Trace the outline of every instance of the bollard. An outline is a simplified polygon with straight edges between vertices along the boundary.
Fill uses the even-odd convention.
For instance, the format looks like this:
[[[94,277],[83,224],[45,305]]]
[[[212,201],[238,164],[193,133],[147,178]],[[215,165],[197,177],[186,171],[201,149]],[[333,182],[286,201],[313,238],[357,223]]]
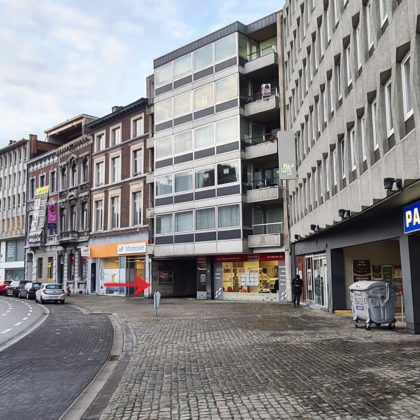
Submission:
[[[154,302],[153,303],[154,307],[156,311],[156,317],[158,313],[158,307],[159,309],[160,303],[161,293],[159,292],[155,292],[153,295]]]

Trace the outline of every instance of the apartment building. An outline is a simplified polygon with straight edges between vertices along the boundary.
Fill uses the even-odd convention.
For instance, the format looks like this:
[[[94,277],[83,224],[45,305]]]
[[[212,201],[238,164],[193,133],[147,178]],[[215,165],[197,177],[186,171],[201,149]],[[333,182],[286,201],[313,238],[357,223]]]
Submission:
[[[420,138],[417,128],[420,124],[419,101],[419,57],[420,3],[413,0],[371,0],[363,1],[331,0],[322,2],[311,0],[288,0],[284,6],[286,109],[287,128],[294,131],[296,137],[297,179],[289,184],[289,197],[291,205],[291,233],[296,271],[301,273],[305,281],[305,298],[308,303],[332,310],[350,308],[348,286],[356,280],[381,279],[392,282],[399,291],[398,306],[404,306],[408,329],[420,332],[420,312],[417,256],[420,242],[417,233],[420,167],[418,156]]]
[[[104,283],[134,282],[136,275],[148,282],[150,275],[150,259],[148,254],[149,234],[149,221],[145,210],[152,207],[150,192],[152,179],[149,174],[152,168],[151,151],[145,146],[152,127],[152,118],[149,112],[147,99],[142,98],[124,107],[114,107],[111,113],[95,120],[88,125],[93,141],[91,172],[91,232],[89,245],[90,279],[88,290],[92,293],[125,296],[133,293],[132,288],[104,287]]]
[[[86,133],[86,125],[96,118],[82,113],[45,131],[47,143],[52,150],[28,162],[27,169],[28,182],[27,207],[28,232],[26,246],[26,278],[33,281],[58,282],[75,291],[85,291],[87,287],[87,250],[89,227],[88,223],[89,217],[89,187],[90,149],[92,140]]]
[[[0,213],[1,217],[0,228],[0,281],[7,280],[24,280],[24,264],[26,224],[26,163],[33,157],[48,150],[50,146],[44,142],[39,141],[36,135],[29,135],[29,139],[24,139],[16,141],[11,140],[8,145],[0,150]]]
[[[278,50],[282,45],[279,40],[281,13],[274,13],[248,25],[236,22],[154,60],[154,85],[151,89],[154,106],[154,138],[148,145],[154,149],[154,239],[153,290],[159,290],[164,296],[194,296],[201,298],[278,300],[277,285],[284,264],[283,203],[279,180],[277,132],[280,128],[280,94]]]

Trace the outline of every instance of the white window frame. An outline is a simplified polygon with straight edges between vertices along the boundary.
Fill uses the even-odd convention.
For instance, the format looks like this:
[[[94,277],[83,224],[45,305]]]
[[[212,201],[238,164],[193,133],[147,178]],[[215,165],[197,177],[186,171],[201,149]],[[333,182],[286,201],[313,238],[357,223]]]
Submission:
[[[144,217],[143,213],[144,195],[142,185],[132,184],[130,186],[130,207],[129,214],[130,226],[142,226],[143,224],[143,217]],[[134,224],[133,201],[133,194],[135,194],[136,193],[140,193],[140,223],[138,224]]]
[[[330,21],[331,17],[331,12],[332,8],[331,5],[331,1],[328,6],[328,8],[326,12],[326,26],[327,42],[328,45],[331,40],[331,25]]]
[[[108,218],[108,225],[109,229],[107,230],[111,230],[120,229],[121,227],[121,192],[119,189],[117,190],[110,191],[108,201],[108,207],[109,211]],[[117,226],[112,226],[113,217],[112,200],[112,199],[117,198],[118,198],[118,220]]]
[[[144,150],[143,145],[137,145],[139,144],[130,147],[130,173],[132,177],[136,176],[141,175],[144,173]],[[140,172],[136,173],[134,172],[135,164],[134,153],[138,151],[140,151],[140,161],[141,159],[140,166]]]
[[[356,131],[354,126],[350,131],[350,160],[352,171],[352,172],[356,170],[357,168],[357,159],[356,140]]]
[[[132,117],[130,121],[130,133],[131,139],[139,137],[143,135],[144,135],[144,113],[142,113]],[[135,127],[135,122],[137,121],[140,120],[141,122],[141,132],[140,134],[136,134],[134,129]]]
[[[105,157],[102,158],[94,161],[94,185],[95,187],[99,187],[105,185]],[[100,178],[101,178],[102,182],[98,182],[98,172],[97,168],[98,164],[101,164],[102,162],[103,167]]]
[[[333,185],[336,186],[338,181],[337,178],[337,148],[338,147],[334,148],[332,155],[333,157],[332,161],[333,177]]]
[[[392,81],[391,76],[390,78],[387,82],[384,87],[385,93],[384,91],[385,97],[385,114],[387,138],[391,137],[394,133],[394,123],[392,111]]]
[[[365,116],[362,116],[360,120],[361,143],[362,145],[362,162],[366,162],[367,160],[367,153],[366,136],[366,132],[365,134],[366,127]]]
[[[327,94],[326,89],[327,87],[325,86],[323,91],[321,92],[322,96],[322,105],[323,119],[324,127],[327,123],[327,116],[328,112],[327,111],[328,108],[327,103]]]
[[[327,155],[326,159],[325,157],[325,178],[326,188],[326,192],[329,192],[330,190],[330,155]]]
[[[382,28],[387,21],[388,19],[388,9],[387,5],[386,0],[379,0],[379,8],[381,24],[381,26]]]
[[[342,179],[344,179],[346,178],[346,174],[345,155],[345,140],[344,138],[339,142],[340,152],[340,159],[341,173]]]
[[[352,83],[352,66],[351,51],[350,42],[349,44],[346,48],[346,61],[347,85],[349,88]]]
[[[331,75],[327,82],[329,98],[330,102],[330,113],[333,113],[335,110],[334,88],[333,73],[333,71]]]
[[[374,100],[373,100],[370,106],[371,110],[371,114],[372,134],[373,147],[374,151],[375,151],[379,149],[378,135],[377,124],[377,103],[376,99]]]
[[[355,41],[356,53],[357,69],[359,70],[361,69],[363,64],[362,61],[361,51],[360,36],[360,24],[359,24],[356,29],[355,32]]]
[[[87,230],[89,225],[88,226],[89,208],[89,202],[87,201],[82,201],[80,208],[80,229],[83,230]],[[83,204],[87,205],[86,206],[86,219],[84,220]]]
[[[335,26],[337,26],[338,25],[340,16],[339,15],[339,0],[334,0],[334,18]]]
[[[371,0],[367,3],[366,8],[366,14],[367,34],[368,50],[369,50],[373,47],[374,43],[373,34],[373,27],[372,8],[372,4]]]
[[[99,195],[93,196],[93,216],[92,227],[95,232],[99,231],[103,231],[105,227],[104,224],[104,196],[105,195],[101,194]],[[102,221],[102,225],[100,229],[97,229],[97,202],[102,202],[102,210],[101,215]]]
[[[106,143],[105,141],[106,137],[106,133],[104,129],[103,131],[96,133],[95,133],[94,152],[98,152],[104,150],[106,147]],[[98,150],[97,143],[99,137],[100,143],[100,147]]]
[[[117,183],[121,181],[122,165],[121,151],[119,151],[113,153],[109,155],[109,184]],[[116,173],[116,178],[112,180],[113,172],[113,161],[115,158],[119,158],[119,164],[118,173]]]
[[[319,38],[320,44],[320,53],[321,57],[323,57],[325,52],[324,38],[323,27],[323,21],[321,21],[319,28],[319,32],[320,40]]]
[[[403,104],[404,120],[407,121],[413,114],[413,96],[410,89],[410,80],[408,87],[406,83],[407,62],[410,62],[410,75],[411,73],[411,58],[409,52],[405,57],[401,63],[401,70],[403,98]],[[411,107],[409,110],[407,103],[409,95],[411,98]]]
[[[109,131],[110,135],[110,147],[112,147],[118,145],[122,143],[122,123],[120,123],[110,127]],[[114,135],[116,130],[119,130],[120,134],[119,138],[119,142],[115,141]]]

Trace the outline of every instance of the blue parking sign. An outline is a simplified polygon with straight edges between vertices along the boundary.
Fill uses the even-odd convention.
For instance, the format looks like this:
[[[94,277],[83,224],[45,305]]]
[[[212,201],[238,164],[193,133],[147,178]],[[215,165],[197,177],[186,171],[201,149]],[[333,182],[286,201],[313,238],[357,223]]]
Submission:
[[[404,233],[409,233],[420,230],[420,202],[416,202],[404,208],[403,211]]]

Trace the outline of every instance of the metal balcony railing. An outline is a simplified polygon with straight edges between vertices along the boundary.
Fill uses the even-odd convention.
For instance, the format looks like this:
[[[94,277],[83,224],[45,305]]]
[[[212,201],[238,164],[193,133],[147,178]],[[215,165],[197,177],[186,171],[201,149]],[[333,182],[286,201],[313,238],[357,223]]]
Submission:
[[[256,189],[268,187],[274,187],[279,186],[280,180],[278,176],[276,177],[269,177],[264,179],[252,181],[248,182],[247,185],[252,189]]]
[[[272,53],[277,53],[277,49],[276,45],[273,45],[252,53],[247,56],[247,60],[250,61],[252,61],[269,54]]]
[[[258,224],[254,224],[252,225],[253,231],[253,235],[277,234],[282,234],[283,232],[283,222],[276,222],[272,223]]]
[[[243,104],[247,104],[259,101],[266,99],[268,99],[274,96],[278,97],[278,89],[273,87],[270,91],[265,93],[259,92],[249,96],[241,96],[241,101]]]
[[[273,142],[278,139],[277,138],[277,131],[280,129],[275,129],[268,133],[263,134],[256,136],[244,135],[243,137],[243,141],[247,146],[252,145],[254,145],[267,142]]]

